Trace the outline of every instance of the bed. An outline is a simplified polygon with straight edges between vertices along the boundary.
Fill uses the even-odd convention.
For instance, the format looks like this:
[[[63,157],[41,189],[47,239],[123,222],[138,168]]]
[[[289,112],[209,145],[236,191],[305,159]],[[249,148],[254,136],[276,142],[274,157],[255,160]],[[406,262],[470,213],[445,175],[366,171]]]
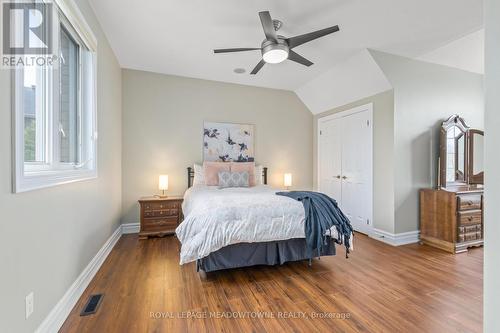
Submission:
[[[306,247],[304,228],[305,213],[301,202],[285,197],[276,195],[276,190],[267,185],[267,167],[262,170],[262,185],[245,188],[230,188],[220,189],[215,186],[193,185],[194,170],[188,167],[188,183],[189,187],[184,196],[183,208],[184,220],[176,230],[176,234],[181,243],[180,265],[196,261],[198,270],[209,272],[226,269],[259,265],[276,265],[291,261],[308,260],[312,257]],[[335,255],[335,239],[339,239],[336,231],[333,227],[331,237],[319,255],[324,256]]]

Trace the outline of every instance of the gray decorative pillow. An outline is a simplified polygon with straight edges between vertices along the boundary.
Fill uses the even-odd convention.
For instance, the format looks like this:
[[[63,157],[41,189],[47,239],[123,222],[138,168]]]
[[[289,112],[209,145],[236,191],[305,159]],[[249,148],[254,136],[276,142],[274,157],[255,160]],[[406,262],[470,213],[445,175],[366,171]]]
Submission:
[[[234,172],[222,171],[218,173],[219,181],[219,188],[240,187],[248,187],[249,185],[249,174],[247,171],[243,172]]]

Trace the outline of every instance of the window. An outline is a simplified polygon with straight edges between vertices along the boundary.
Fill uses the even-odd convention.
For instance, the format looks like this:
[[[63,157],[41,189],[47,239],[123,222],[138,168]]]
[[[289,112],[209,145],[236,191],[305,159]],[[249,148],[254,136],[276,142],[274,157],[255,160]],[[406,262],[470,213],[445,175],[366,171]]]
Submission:
[[[53,15],[54,37],[56,47],[57,65],[52,67],[30,66],[14,69],[14,148],[15,156],[14,193],[97,177],[97,149],[96,105],[95,101],[96,43],[95,38],[72,1],[55,0],[57,14]]]
[[[23,93],[23,106],[22,108],[24,120],[24,160],[30,163],[43,161],[45,157],[44,150],[45,144],[45,135],[44,131],[45,125],[45,118],[42,97],[43,95],[41,90],[42,86],[41,82],[37,82],[37,73],[39,81],[42,77],[43,70],[40,70],[34,67],[28,67],[24,69],[23,78],[22,95]]]
[[[60,107],[59,120],[59,139],[60,145],[59,158],[59,162],[77,164],[81,161],[79,153],[80,147],[79,137],[80,137],[78,97],[79,85],[79,46],[62,27],[60,35],[60,55],[61,59],[60,70],[60,86],[59,103]]]

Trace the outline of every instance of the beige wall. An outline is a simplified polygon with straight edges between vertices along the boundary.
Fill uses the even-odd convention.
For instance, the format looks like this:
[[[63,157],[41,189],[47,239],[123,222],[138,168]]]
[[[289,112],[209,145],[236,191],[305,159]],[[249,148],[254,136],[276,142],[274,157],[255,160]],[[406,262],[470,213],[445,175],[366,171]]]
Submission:
[[[500,139],[500,61],[500,12],[500,2],[496,0],[485,0],[485,28],[486,34],[485,67],[486,112],[485,119],[485,217],[484,278],[484,332],[489,333],[500,332],[500,318],[499,314],[500,304],[500,243],[498,238],[500,234],[500,161],[499,147]]]
[[[418,192],[420,188],[432,187],[436,185],[437,164],[439,141],[439,130],[441,122],[451,115],[456,113],[462,116],[472,128],[483,129],[484,120],[483,76],[478,74],[380,52],[371,51],[374,58],[386,75],[394,89],[394,178],[395,218],[395,233],[400,233],[418,230],[419,226],[419,208]]]
[[[374,228],[383,230],[392,233],[394,232],[394,194],[393,190],[394,186],[393,152],[394,140],[393,134],[394,98],[393,91],[391,90],[342,106],[314,116],[314,159],[314,165],[313,169],[314,179],[314,187],[317,188],[317,150],[318,142],[317,127],[318,119],[325,116],[344,111],[373,102],[373,208],[373,224]]]
[[[294,189],[311,189],[312,183],[312,115],[293,92],[261,88],[130,70],[123,70],[123,204],[123,223],[136,223],[139,219],[139,214],[137,201],[139,197],[158,193],[157,186],[157,176],[162,173],[169,174],[170,195],[182,195],[187,187],[186,168],[196,162],[202,162],[202,135],[203,121],[215,121],[254,124],[256,133],[255,143],[256,163],[269,167],[269,184],[276,186],[283,186],[283,173],[292,172]]]
[[[121,201],[121,70],[86,0],[78,0],[78,5],[98,39],[98,127],[99,131],[98,152],[98,179],[18,194],[11,194],[11,82],[10,71],[0,69],[0,234],[2,238],[0,245],[1,280],[0,287],[0,332],[33,332],[45,318],[113,232],[120,225]],[[25,319],[25,296],[34,291],[34,312],[29,319]]]

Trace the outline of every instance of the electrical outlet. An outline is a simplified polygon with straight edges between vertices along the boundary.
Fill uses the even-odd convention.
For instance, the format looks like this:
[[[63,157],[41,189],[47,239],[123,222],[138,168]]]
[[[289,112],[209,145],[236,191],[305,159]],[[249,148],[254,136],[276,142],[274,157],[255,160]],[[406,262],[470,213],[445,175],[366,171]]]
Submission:
[[[25,299],[26,313],[26,319],[28,319],[30,317],[34,310],[34,294],[32,291],[31,293],[27,295]]]

